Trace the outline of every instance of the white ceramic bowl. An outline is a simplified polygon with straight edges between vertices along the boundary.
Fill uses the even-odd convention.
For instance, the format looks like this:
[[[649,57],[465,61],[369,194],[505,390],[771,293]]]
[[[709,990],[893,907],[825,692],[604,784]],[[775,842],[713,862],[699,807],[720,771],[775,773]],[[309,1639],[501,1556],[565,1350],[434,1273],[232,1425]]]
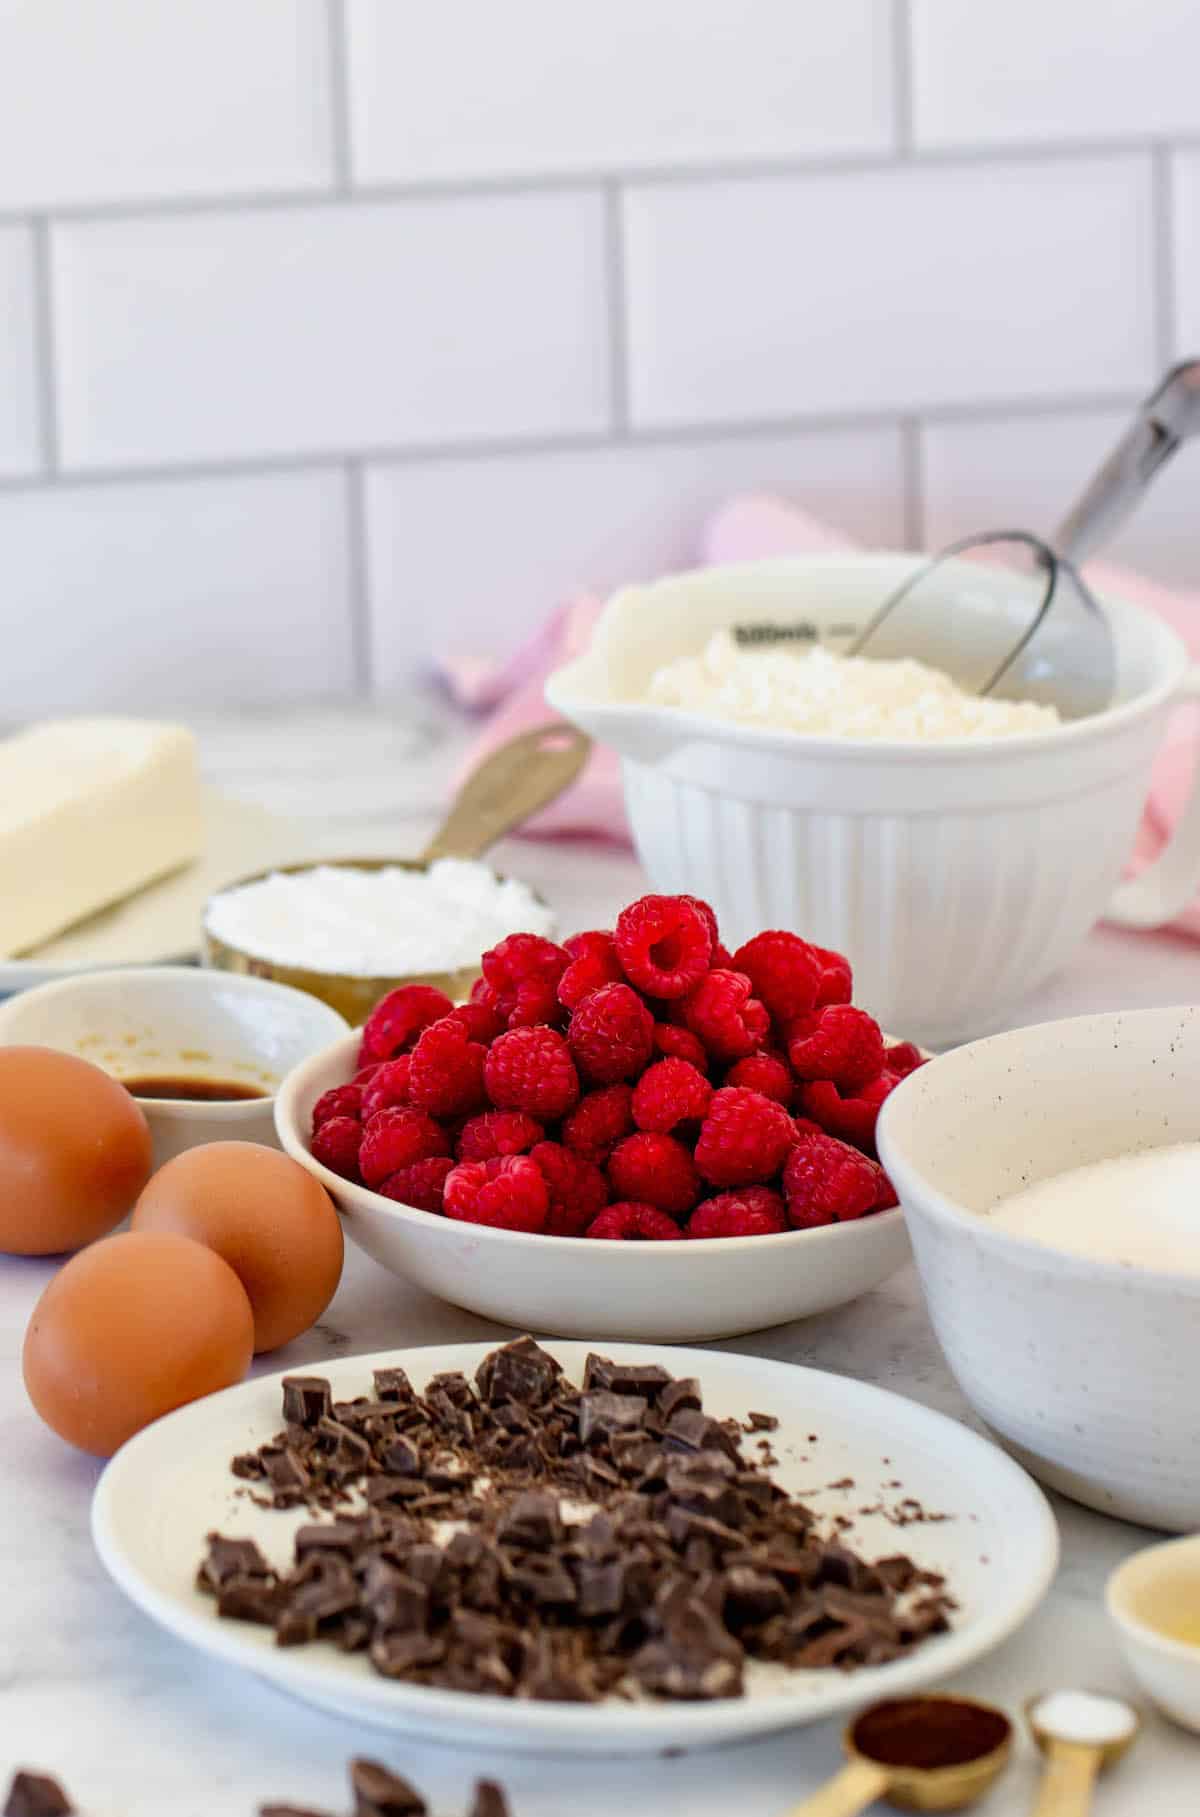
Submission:
[[[1130,1668],[1152,1701],[1171,1719],[1200,1733],[1200,1534],[1143,1549],[1124,1562],[1109,1578],[1105,1602]],[[1171,1637],[1170,1629],[1186,1609],[1192,1612],[1198,1634],[1195,1644]]]
[[[263,1097],[205,1102],[180,1099],[137,1098],[152,1128],[155,1167],[188,1148],[215,1140],[247,1140],[275,1146],[274,1093],[281,1079],[302,1059],[325,1046],[348,1027],[337,1012],[304,993],[258,979],[183,967],[146,967],[77,974],[21,993],[0,1005],[0,1045],[42,1045],[77,1054],[121,1079],[153,1076],[229,1080],[262,1090]]]
[[[459,1222],[394,1202],[362,1186],[350,1184],[313,1159],[309,1147],[312,1108],[323,1091],[352,1077],[359,1036],[353,1035],[297,1067],[279,1090],[275,1119],[281,1145],[326,1187],[345,1216],[345,1233],[384,1267],[445,1300],[497,1321],[540,1334],[651,1342],[682,1342],[736,1335],[837,1307],[876,1286],[903,1264],[909,1252],[902,1214],[896,1209],[845,1225],[767,1237],[633,1244],[530,1235]]]
[[[901,1083],[882,1108],[878,1131],[879,1150],[903,1205],[934,1328],[959,1383],[979,1414],[1034,1475],[1078,1501],[1120,1518],[1179,1532],[1200,1527],[1200,1423],[1195,1412],[1195,1380],[1200,1351],[1200,1279],[1068,1254],[994,1227],[982,1216],[1003,1196],[1071,1168],[1166,1144],[1200,1140],[1200,1007],[1093,1016],[1020,1029],[942,1055]]]
[[[928,744],[797,736],[722,723],[705,715],[642,704],[649,677],[664,660],[700,649],[715,630],[733,625],[801,626],[834,649],[841,646],[912,569],[911,554],[793,558],[707,569],[624,590],[608,604],[587,652],[549,679],[546,697],[558,711],[619,752],[626,804],[639,854],[655,889],[695,892],[713,901],[730,945],[769,925],[789,927],[849,955],[856,971],[857,997],[881,1022],[935,1048],[988,1030],[1063,963],[1102,914],[1138,926],[1168,921],[1200,882],[1200,802],[1195,801],[1164,862],[1135,882],[1117,886],[1146,799],[1152,763],[1174,701],[1200,692],[1181,640],[1161,621],[1126,603],[1106,598],[1116,645],[1116,705],[1102,714],[1031,736]]]

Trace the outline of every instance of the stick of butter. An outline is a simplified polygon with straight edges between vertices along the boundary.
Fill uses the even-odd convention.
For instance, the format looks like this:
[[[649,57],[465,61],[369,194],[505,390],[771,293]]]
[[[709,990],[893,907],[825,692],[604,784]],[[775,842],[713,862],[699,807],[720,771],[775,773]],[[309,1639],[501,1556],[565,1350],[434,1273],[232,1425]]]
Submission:
[[[152,881],[198,857],[203,845],[200,787],[194,736],[182,726],[116,717],[88,717],[42,723],[0,742],[0,956],[13,956],[46,941],[80,919],[118,901]]]

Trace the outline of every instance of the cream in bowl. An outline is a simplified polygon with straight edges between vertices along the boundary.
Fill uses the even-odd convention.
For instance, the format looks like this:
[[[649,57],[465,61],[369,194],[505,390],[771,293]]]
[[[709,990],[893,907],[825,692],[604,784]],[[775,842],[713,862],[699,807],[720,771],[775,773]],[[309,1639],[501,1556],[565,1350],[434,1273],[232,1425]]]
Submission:
[[[1143,1689],[1168,1717],[1200,1733],[1200,1534],[1143,1549],[1124,1562],[1109,1578],[1105,1602],[1127,1661]]]
[[[934,1328],[959,1383],[979,1414],[1032,1472],[1053,1487],[1107,1514],[1178,1532],[1200,1527],[1200,1434],[1193,1389],[1200,1333],[1200,1206],[1192,1189],[1200,1146],[1200,1008],[1190,1006],[1092,1016],[1020,1029],[944,1054],[903,1081],[883,1106],[877,1132],[880,1156],[901,1199]]]
[[[347,1030],[346,1021],[332,1009],[305,994],[263,980],[179,967],[147,967],[77,974],[14,996],[0,1007],[0,1045],[24,1044],[54,1048],[85,1058],[128,1086],[147,1117],[153,1138],[155,1167],[198,1143],[235,1139],[274,1144],[274,1097],[280,1081],[296,1064]]]

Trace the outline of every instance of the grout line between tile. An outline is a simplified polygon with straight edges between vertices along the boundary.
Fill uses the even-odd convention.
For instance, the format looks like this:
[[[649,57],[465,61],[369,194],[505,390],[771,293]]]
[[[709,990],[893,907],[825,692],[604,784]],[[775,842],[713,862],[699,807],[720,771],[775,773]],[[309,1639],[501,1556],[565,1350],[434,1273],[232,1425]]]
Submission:
[[[895,430],[909,412],[894,410],[749,419],[731,423],[692,423],[632,428],[623,442],[606,433],[583,432],[544,436],[485,438],[476,441],[326,449],[298,455],[233,456],[218,460],[59,470],[53,474],[0,476],[0,493],[55,489],[70,490],[96,486],[247,478],[317,470],[334,471],[352,462],[360,467],[421,465],[592,452],[621,448],[672,448],[841,432]],[[1127,389],[1049,398],[1018,398],[920,408],[921,421],[928,424],[1028,421],[1129,408],[1141,394]]]
[[[1178,359],[1177,344],[1174,175],[1170,148],[1164,144],[1155,147],[1152,156],[1152,206],[1154,241],[1153,277],[1155,296],[1155,330],[1158,367],[1164,372]]]
[[[892,40],[893,119],[897,154],[902,158],[911,158],[914,150],[914,104],[911,0],[892,0],[891,32]]]
[[[351,459],[345,463],[344,476],[346,505],[349,625],[351,644],[352,676],[356,694],[367,698],[372,692],[372,643],[364,468],[361,460]]]
[[[353,186],[353,167],[348,65],[348,25],[344,0],[326,0],[329,68],[329,102],[331,145],[331,163],[335,192],[343,198],[349,195]]]
[[[925,547],[925,468],[923,438],[920,418],[914,415],[905,417],[900,424],[903,485],[903,526],[905,547],[919,551]]]
[[[34,344],[33,351],[38,409],[40,450],[45,472],[41,477],[54,476],[58,472],[60,460],[53,298],[53,283],[48,221],[44,217],[33,221],[31,232]],[[39,476],[33,476],[35,484]]]
[[[913,164],[934,169],[1064,163],[1093,159],[1132,159],[1144,156],[1154,143],[1148,134],[1121,140],[1112,139],[924,148],[905,160],[890,152],[837,153],[827,156],[637,165],[618,168],[590,167],[560,172],[354,185],[336,196],[320,188],[167,198],[142,197],[45,209],[0,209],[0,225],[23,225],[47,212],[64,225],[224,213],[466,199],[501,194],[515,197],[592,189],[612,184],[684,187],[724,181],[882,173]],[[1174,149],[1200,150],[1200,134],[1181,134],[1171,140]]]
[[[610,384],[614,428],[617,436],[623,439],[629,433],[630,419],[627,296],[622,192],[619,184],[609,183],[604,190],[605,227],[605,264],[608,318],[608,343]]]

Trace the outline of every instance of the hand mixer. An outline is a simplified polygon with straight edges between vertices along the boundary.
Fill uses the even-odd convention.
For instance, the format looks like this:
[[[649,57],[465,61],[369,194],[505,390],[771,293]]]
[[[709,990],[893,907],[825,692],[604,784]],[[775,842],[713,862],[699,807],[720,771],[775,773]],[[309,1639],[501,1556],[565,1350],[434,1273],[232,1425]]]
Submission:
[[[1115,674],[1114,640],[1106,615],[1078,573],[1078,566],[1127,519],[1156,475],[1184,441],[1200,433],[1200,359],[1175,366],[1140,407],[1131,426],[1096,473],[1049,543],[1023,530],[991,532],[957,541],[918,569],[873,615],[847,652],[879,658],[912,657],[942,669],[969,692],[1052,703],[1070,719],[1101,711],[1112,702]]]

